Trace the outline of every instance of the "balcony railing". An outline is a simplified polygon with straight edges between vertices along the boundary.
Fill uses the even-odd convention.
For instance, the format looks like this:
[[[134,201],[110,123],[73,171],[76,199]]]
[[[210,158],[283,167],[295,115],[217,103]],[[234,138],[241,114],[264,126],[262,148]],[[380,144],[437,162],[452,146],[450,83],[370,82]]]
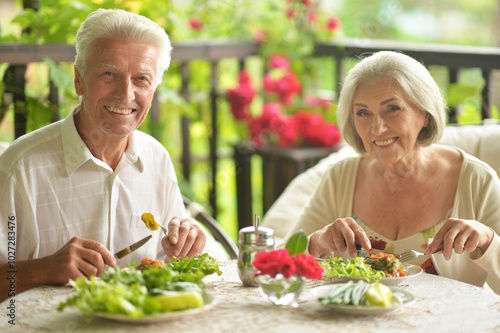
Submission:
[[[345,59],[359,57],[364,54],[384,50],[393,50],[405,53],[423,62],[426,66],[437,65],[447,68],[450,83],[458,82],[460,69],[475,68],[480,69],[485,82],[482,94],[482,118],[488,118],[490,108],[491,74],[494,69],[500,69],[500,48],[420,44],[405,43],[390,41],[355,39],[345,39],[340,42],[322,43],[317,45],[314,57],[330,57],[335,60],[336,68],[334,81],[337,85],[331,89],[339,92],[340,88]],[[237,59],[241,69],[248,57],[258,54],[258,45],[251,43],[220,41],[202,41],[204,42],[174,43],[172,60],[180,62],[182,79],[180,94],[189,101],[188,81],[191,75],[197,75],[189,72],[189,62],[198,59],[210,60],[212,72],[210,79],[210,95],[211,135],[208,139],[210,143],[209,155],[211,174],[211,187],[209,195],[210,204],[216,214],[216,188],[217,163],[220,157],[217,151],[218,133],[218,112],[217,107],[218,91],[218,65],[221,60],[230,58]],[[15,134],[16,138],[26,133],[26,111],[22,103],[16,101],[26,101],[26,85],[25,76],[27,65],[34,62],[43,62],[46,56],[56,62],[73,62],[75,54],[74,45],[36,45],[0,44],[0,63],[9,63],[9,74],[4,77],[6,92],[10,92],[13,96],[15,119]],[[184,179],[189,181],[192,159],[189,138],[189,118],[182,117],[182,169]],[[57,87],[50,81],[49,101],[54,105],[59,104]],[[159,111],[158,103],[154,103],[150,112],[153,122],[158,119]],[[251,197],[238,193],[238,200],[251,203]],[[452,122],[455,118],[455,110],[450,110],[449,118]],[[53,120],[57,120],[57,114]]]

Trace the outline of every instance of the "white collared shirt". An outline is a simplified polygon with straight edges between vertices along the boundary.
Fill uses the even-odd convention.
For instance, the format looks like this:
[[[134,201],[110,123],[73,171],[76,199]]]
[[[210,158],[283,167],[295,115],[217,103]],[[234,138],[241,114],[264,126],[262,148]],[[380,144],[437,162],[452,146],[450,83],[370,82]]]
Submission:
[[[132,261],[138,262],[145,257],[164,259],[165,255],[160,243],[162,235],[160,230],[150,231],[141,220],[142,212],[152,213],[157,221],[166,226],[172,217],[177,216],[182,218],[187,217],[170,156],[163,146],[152,137],[140,131],[135,131],[130,135],[128,146],[115,171],[102,161],[93,156],[77,132],[73,117],[80,110],[78,105],[67,118],[25,135],[14,142],[0,157],[0,211],[2,223],[0,227],[0,244],[7,244],[8,237],[15,234],[16,242],[15,261],[38,258],[53,254],[60,249],[74,236],[98,241],[114,253],[150,234],[152,239],[137,251],[118,261],[120,266]],[[8,245],[0,246],[0,263],[8,262]]]

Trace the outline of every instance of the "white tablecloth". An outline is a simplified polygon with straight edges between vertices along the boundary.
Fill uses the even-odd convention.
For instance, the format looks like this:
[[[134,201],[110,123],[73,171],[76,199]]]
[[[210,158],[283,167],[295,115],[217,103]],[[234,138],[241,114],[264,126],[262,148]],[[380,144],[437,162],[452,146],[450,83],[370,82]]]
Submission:
[[[71,287],[40,287],[15,296],[15,325],[10,324],[10,299],[1,303],[0,332],[20,331],[25,332],[166,332],[284,332],[288,333],[297,332],[452,332],[500,332],[500,297],[490,291],[445,278],[424,274],[415,277],[398,286],[413,294],[416,298],[415,302],[392,312],[379,316],[351,316],[338,313],[321,305],[313,298],[309,296],[311,289],[328,283],[328,281],[308,281],[299,306],[295,308],[274,306],[261,297],[257,288],[243,287],[238,277],[236,261],[227,261],[220,264],[223,276],[214,275],[206,277],[207,291],[216,297],[216,304],[208,310],[192,317],[186,317],[167,322],[142,325],[127,324],[99,318],[92,318],[86,323],[83,315],[76,310],[68,309],[61,313],[56,310],[58,304],[73,293]]]

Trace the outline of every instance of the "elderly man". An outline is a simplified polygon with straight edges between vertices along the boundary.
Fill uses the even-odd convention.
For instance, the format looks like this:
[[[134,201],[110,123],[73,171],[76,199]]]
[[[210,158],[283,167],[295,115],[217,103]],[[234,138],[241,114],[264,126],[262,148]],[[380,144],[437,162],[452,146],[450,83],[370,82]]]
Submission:
[[[89,15],[77,34],[75,68],[75,88],[82,101],[67,118],[26,135],[14,142],[0,158],[0,210],[2,223],[0,227],[0,268],[2,275],[0,286],[0,301],[26,290],[42,285],[62,285],[81,276],[99,275],[107,266],[117,265],[113,253],[151,234],[153,238],[138,250],[121,260],[120,266],[132,261],[138,262],[146,256],[163,259],[173,256],[193,256],[202,252],[208,238],[197,224],[187,219],[170,156],[164,148],[150,136],[136,130],[148,114],[155,90],[170,62],[171,45],[165,31],[155,23],[144,17],[124,11],[99,9]],[[143,212],[152,213],[158,222],[168,227],[168,236],[162,237],[161,232],[148,230],[140,218]]]

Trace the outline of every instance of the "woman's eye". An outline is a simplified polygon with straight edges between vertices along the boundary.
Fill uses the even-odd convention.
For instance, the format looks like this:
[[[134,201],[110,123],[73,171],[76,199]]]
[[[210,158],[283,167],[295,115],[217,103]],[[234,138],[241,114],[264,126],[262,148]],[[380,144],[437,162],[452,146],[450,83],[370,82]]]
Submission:
[[[392,105],[394,106],[389,106],[388,109],[390,111],[398,111],[401,109],[397,106],[396,106]]]
[[[358,110],[357,112],[356,110],[356,115],[359,116],[366,116],[368,113],[364,110]]]

